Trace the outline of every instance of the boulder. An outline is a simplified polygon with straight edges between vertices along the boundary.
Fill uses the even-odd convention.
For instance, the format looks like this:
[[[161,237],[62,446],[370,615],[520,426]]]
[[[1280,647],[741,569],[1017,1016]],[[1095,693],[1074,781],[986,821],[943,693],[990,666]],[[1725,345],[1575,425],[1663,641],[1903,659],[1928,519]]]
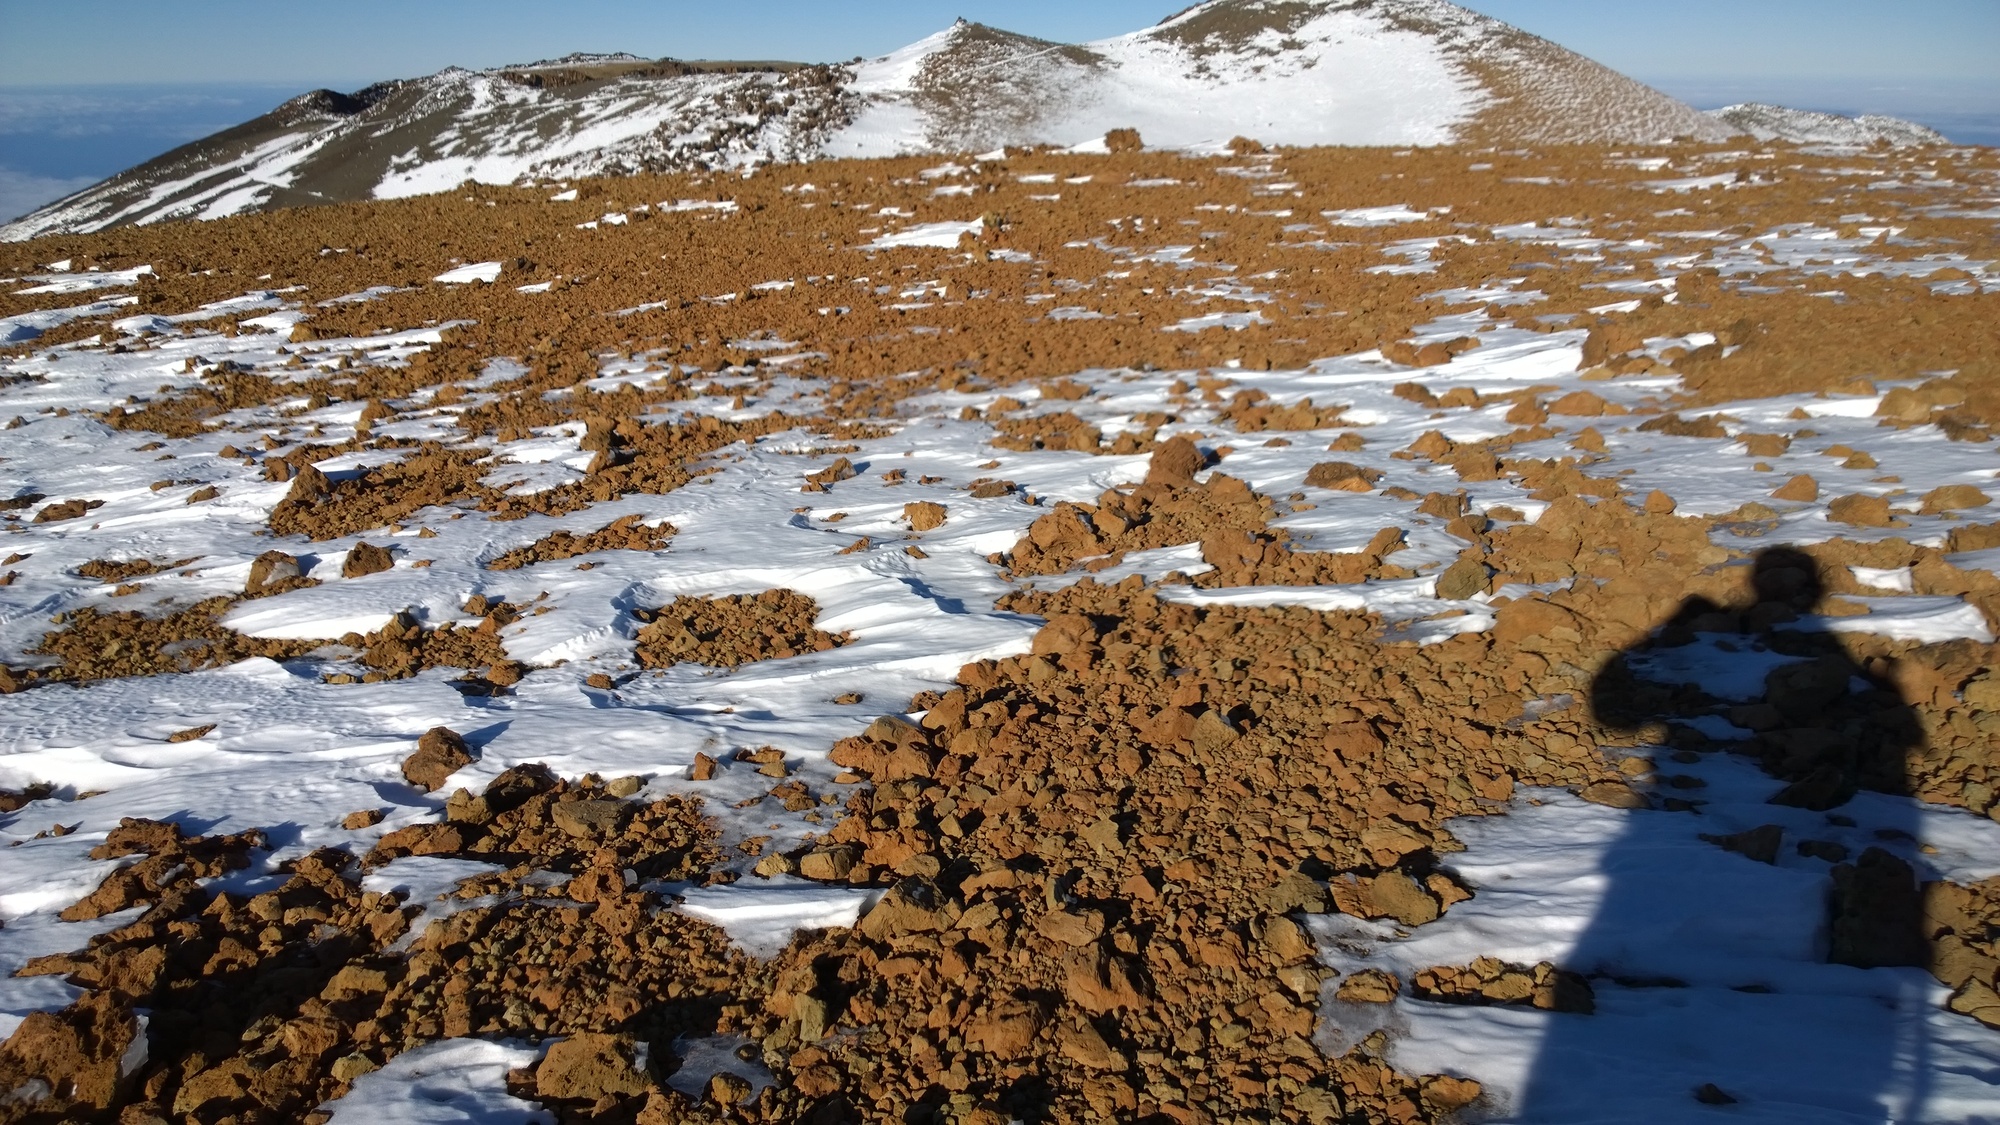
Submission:
[[[409,783],[426,792],[434,792],[441,788],[453,773],[472,762],[474,758],[460,735],[448,727],[438,726],[424,733],[419,740],[417,749],[402,764],[402,774]]]
[[[628,1036],[599,1033],[582,1033],[554,1042],[535,1069],[535,1094],[539,1098],[594,1101],[609,1095],[635,1095],[645,1093],[651,1085],[646,1074],[634,1063],[634,1041]]]

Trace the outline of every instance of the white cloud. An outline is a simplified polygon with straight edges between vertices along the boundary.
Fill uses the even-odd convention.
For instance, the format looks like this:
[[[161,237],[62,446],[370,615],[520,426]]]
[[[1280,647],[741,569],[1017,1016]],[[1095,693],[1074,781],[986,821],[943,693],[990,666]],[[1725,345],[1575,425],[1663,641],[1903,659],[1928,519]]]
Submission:
[[[89,186],[98,181],[91,177],[61,178],[35,175],[0,166],[0,223],[20,217],[42,206]]]
[[[190,139],[262,111],[295,91],[288,87],[219,84],[212,86],[102,86],[43,89],[0,88],[0,134],[45,134],[57,136],[86,136],[137,129],[185,133],[191,122],[198,131],[186,134]]]

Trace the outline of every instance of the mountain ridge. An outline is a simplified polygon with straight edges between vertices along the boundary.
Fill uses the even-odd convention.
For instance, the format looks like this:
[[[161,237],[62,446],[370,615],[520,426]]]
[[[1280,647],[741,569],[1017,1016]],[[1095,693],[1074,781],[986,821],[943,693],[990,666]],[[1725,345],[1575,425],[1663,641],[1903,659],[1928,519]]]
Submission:
[[[1791,108],[1761,103],[1740,103],[1712,111],[1712,115],[1758,140],[1782,139],[1810,143],[1867,145],[1884,142],[1895,146],[1950,143],[1944,135],[1926,126],[1887,115],[1865,114],[1851,117],[1837,114]]]
[[[1711,142],[1748,129],[1697,110],[1563,47],[1446,0],[1208,0],[1135,32],[1083,44],[1057,43],[965,21],[885,56],[846,64],[651,59],[625,54],[579,54],[476,71],[450,67],[426,77],[382,82],[351,93],[312,90],[255,119],[164,154],[0,227],[4,239],[443,191],[465,182],[510,183],[844,157],[979,151],[1010,145],[1085,145],[1113,128],[1137,128],[1151,146],[1221,152],[1236,135],[1284,145],[1651,143],[1681,137]]]

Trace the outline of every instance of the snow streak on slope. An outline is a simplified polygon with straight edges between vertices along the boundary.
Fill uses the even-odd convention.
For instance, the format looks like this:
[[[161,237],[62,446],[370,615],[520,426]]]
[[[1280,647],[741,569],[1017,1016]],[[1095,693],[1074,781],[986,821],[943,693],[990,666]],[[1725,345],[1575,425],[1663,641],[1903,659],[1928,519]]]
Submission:
[[[849,89],[867,105],[853,122],[828,142],[828,156],[877,155],[906,151],[975,150],[1054,139],[1067,133],[1075,99],[1087,96],[1109,60],[1092,50],[1025,37],[961,20],[951,28],[883,57],[857,66]]]
[[[257,120],[178,150],[0,228],[0,237],[9,240],[187,218],[211,219],[281,207],[372,198],[395,198],[448,190],[468,180],[495,184],[707,166],[720,168],[810,158],[845,97],[829,69],[792,67],[780,70],[655,76],[642,72],[551,87],[531,69],[474,73],[453,68],[425,79],[384,84],[350,98],[324,91],[304,96]]]
[[[1040,45],[967,23],[860,69],[856,87],[872,104],[828,146],[831,155],[878,155],[935,148],[941,139],[958,148],[1045,142],[1071,145],[1098,139],[1111,129],[1133,127],[1155,146],[1220,149],[1237,134],[1293,144],[1425,144],[1446,142],[1484,100],[1472,76],[1449,62],[1435,40],[1356,13],[1329,9],[1292,28],[1247,12],[1257,30],[1233,40],[1200,25],[1205,8],[1157,28],[1076,48]]]
[[[1236,135],[1282,144],[1431,144],[1477,137],[1506,143],[1649,142],[1680,135],[1717,139],[1728,130],[1684,105],[1558,46],[1443,0],[1218,0],[1186,11],[1156,27],[1075,48],[1043,43],[967,23],[861,67],[854,89],[871,104],[829,147],[829,155],[879,155],[940,147],[979,148],[1002,142],[1082,144],[1120,127],[1136,127],[1150,145],[1185,149],[1218,148]]]

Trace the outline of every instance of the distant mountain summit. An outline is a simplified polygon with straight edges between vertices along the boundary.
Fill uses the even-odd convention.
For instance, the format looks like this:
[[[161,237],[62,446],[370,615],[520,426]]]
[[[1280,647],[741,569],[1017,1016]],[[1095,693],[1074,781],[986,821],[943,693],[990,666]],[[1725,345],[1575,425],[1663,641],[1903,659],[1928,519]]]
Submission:
[[[1113,129],[1133,127],[1151,146],[1217,152],[1237,135],[1285,145],[1648,143],[1680,137],[1714,141],[1744,130],[1788,138],[1798,127],[1766,114],[1752,119],[1708,115],[1564,48],[1445,0],[1211,0],[1134,33],[1082,45],[1054,43],[964,21],[882,58],[837,66],[773,62],[689,62],[622,55],[580,55],[478,72],[452,68],[424,78],[387,82],[349,94],[323,90],[303,95],[250,122],[184,146],[1,227],[3,239],[442,191],[466,181],[502,183],[906,153],[980,151],[1010,144],[1089,145]]]
[[[1684,104],[1559,46],[1444,0],[1217,0],[1185,10],[1152,28],[1079,46],[1049,43],[965,22],[855,70],[860,112],[828,145],[829,156],[991,147],[1004,143],[1077,144],[1119,127],[1136,127],[1151,145],[1187,149],[1220,148],[1237,134],[1280,144],[1641,143],[1685,136],[1715,140],[1729,130]]]
[[[1711,115],[1738,131],[1762,140],[1784,140],[1805,143],[1861,145],[1884,143],[1897,147],[1949,143],[1944,135],[1923,125],[1886,115],[1844,116],[1757,103],[1744,103],[1711,111]]]
[[[847,70],[788,63],[692,63],[673,60],[622,60],[599,56],[475,72],[451,68],[425,78],[385,82],[348,95],[322,89],[300,96],[247,123],[186,145],[0,227],[0,240],[190,218],[205,219],[304,205],[417,195],[447,190],[467,180],[497,183],[810,159],[820,154],[828,133],[851,117]]]

